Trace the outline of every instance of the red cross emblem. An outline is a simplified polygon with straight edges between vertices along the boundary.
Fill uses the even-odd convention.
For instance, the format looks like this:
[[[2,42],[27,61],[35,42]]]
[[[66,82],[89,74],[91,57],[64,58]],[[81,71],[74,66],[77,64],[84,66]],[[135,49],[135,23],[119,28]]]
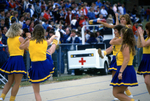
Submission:
[[[83,63],[87,61],[85,59],[84,61],[82,57],[80,61],[79,59],[79,64],[80,62],[82,66],[83,65],[85,64]]]

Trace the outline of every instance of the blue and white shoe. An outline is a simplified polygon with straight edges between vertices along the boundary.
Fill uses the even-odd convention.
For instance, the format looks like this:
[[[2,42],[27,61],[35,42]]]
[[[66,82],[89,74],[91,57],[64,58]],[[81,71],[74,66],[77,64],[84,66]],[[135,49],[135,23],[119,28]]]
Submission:
[[[119,101],[119,99],[118,98],[114,98],[114,100],[112,101]]]
[[[133,95],[131,95],[127,97],[133,98]]]

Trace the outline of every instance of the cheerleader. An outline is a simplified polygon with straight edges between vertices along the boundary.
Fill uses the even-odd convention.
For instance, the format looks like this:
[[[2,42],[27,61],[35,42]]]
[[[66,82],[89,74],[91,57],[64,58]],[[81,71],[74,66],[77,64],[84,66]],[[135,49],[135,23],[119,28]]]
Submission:
[[[122,44],[120,50],[117,54],[116,56],[117,66],[117,70],[110,84],[112,87],[113,85],[113,95],[121,101],[135,101],[135,100],[129,97],[125,94],[124,93],[124,92],[127,88],[129,86],[133,87],[134,86],[138,86],[136,75],[133,65],[133,60],[135,53],[135,40],[134,35],[132,29],[126,28],[122,28],[121,31]]]
[[[143,57],[138,69],[137,73],[144,76],[146,87],[147,85],[147,89],[150,95],[150,22],[149,22],[145,25],[147,36],[148,37],[144,40],[143,36],[144,32],[140,26],[138,29],[138,33],[139,33],[138,37],[137,46],[139,48],[143,47]]]
[[[0,98],[0,101],[3,101],[4,100],[6,95],[10,89],[13,83],[14,83],[13,88],[12,86],[10,101],[14,101],[16,96],[19,89],[19,87],[21,80],[23,76],[23,74],[26,74],[26,70],[23,59],[24,51],[19,48],[21,44],[24,40],[24,38],[19,36],[22,34],[22,25],[17,23],[15,23],[11,25],[10,28],[6,34],[6,35],[8,38],[7,40],[8,48],[10,56],[9,58],[0,69],[0,71],[8,75],[8,81],[5,85]]]
[[[132,28],[132,24],[130,18],[131,17],[127,14],[123,15],[120,17],[120,25],[124,26],[128,28]],[[113,28],[119,24],[118,15],[116,12],[116,25],[111,25],[107,23],[103,22],[99,20],[90,20],[89,23],[100,23],[104,25],[104,26],[109,28]],[[106,55],[111,53],[113,51],[113,47],[111,45],[110,47],[105,50],[106,51],[101,51],[101,49],[98,49],[99,56],[102,58]],[[127,90],[125,91],[128,96],[132,98],[133,98],[133,96],[130,91],[129,89],[125,89]],[[113,63],[115,63],[114,59],[116,58],[114,57],[112,58],[114,58],[112,62]],[[113,75],[113,74],[116,72],[112,72],[112,77]],[[115,71],[116,69],[117,71],[117,69],[113,67]],[[116,98],[113,100],[118,100]],[[113,54],[115,54],[114,52]],[[110,69],[112,69],[111,67]]]
[[[109,42],[112,46],[108,48],[110,49],[106,49],[107,54],[110,54],[113,50],[113,60],[111,62],[109,70],[110,71],[112,72],[112,78],[117,70],[116,65],[117,67],[116,62],[116,55],[118,52],[121,46],[122,38],[121,40],[120,34],[120,30],[124,27],[122,25],[118,25],[114,27],[114,30],[115,38],[114,38]],[[103,58],[102,51],[101,53],[101,49],[98,50],[99,55],[102,55],[101,57]]]
[[[21,44],[20,48],[23,49],[28,48],[31,60],[31,66],[32,66],[28,71],[28,76],[29,80],[32,84],[32,85],[34,92],[36,101],[40,101],[42,100],[39,91],[40,93],[40,83],[45,81],[50,78],[51,74],[54,73],[54,68],[53,61],[51,57],[51,53],[52,55],[55,51],[57,43],[58,44],[60,36],[60,34],[57,30],[56,32],[57,38],[54,34],[49,40],[45,40],[44,35],[45,35],[45,31],[41,24],[39,24],[34,27],[33,33],[31,38],[27,38],[24,42],[24,43]],[[52,46],[47,50],[48,46],[50,45],[53,40]]]

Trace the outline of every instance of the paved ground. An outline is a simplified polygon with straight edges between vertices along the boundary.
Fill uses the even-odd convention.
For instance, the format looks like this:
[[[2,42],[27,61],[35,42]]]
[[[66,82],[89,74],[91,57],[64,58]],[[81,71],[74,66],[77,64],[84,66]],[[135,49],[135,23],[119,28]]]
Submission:
[[[111,101],[113,100],[112,91],[112,87],[110,86],[109,85],[111,79],[111,75],[106,75],[108,76],[100,76],[84,79],[68,81],[56,83],[41,85],[41,90],[42,101]],[[146,89],[146,85],[145,87],[143,76],[139,76],[138,74],[138,78],[139,86],[137,87],[133,87],[129,88],[131,91],[135,99],[140,99],[140,101],[150,101],[150,97]],[[16,101],[35,101],[33,90],[31,86],[27,87],[21,87],[16,98]],[[6,100],[4,101],[9,101],[10,93],[11,92],[9,92],[6,97]],[[0,90],[0,94],[2,91],[3,90]]]

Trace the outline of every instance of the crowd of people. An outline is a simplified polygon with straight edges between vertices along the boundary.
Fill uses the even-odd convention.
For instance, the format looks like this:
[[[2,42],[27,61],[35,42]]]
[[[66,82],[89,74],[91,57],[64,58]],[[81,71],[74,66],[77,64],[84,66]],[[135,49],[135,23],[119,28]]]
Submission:
[[[47,33],[44,37],[48,38],[52,35],[49,33],[53,33],[57,28],[57,25],[62,25],[62,28],[60,28],[61,31],[65,37],[62,38],[64,38],[62,43],[67,43],[67,39],[71,32],[71,28],[76,30],[76,34],[75,36],[79,38],[81,41],[81,28],[85,25],[89,25],[89,20],[95,19],[99,19],[105,22],[116,24],[115,23],[116,20],[115,13],[118,13],[119,16],[128,13],[132,19],[134,23],[140,21],[138,20],[143,21],[144,15],[147,15],[147,22],[149,19],[150,11],[149,6],[147,10],[145,10],[142,6],[139,13],[137,9],[137,6],[135,5],[132,11],[127,12],[125,6],[124,8],[124,4],[116,3],[118,4],[111,4],[110,2],[106,1],[107,2],[102,2],[99,0],[95,1],[97,2],[92,2],[91,5],[85,2],[79,1],[81,2],[77,3],[73,0],[68,0],[70,1],[61,0],[59,3],[58,0],[50,0],[46,4],[44,0],[4,0],[0,1],[1,8],[0,9],[0,27],[2,34],[2,43],[6,45],[7,44],[5,34],[6,29],[9,29],[10,25],[14,23],[15,21],[23,25],[22,29],[26,32],[32,32],[34,28],[34,27],[37,23],[41,23]],[[100,27],[96,27],[94,31],[93,29],[95,28],[91,27],[87,27],[85,28],[86,32],[86,36],[85,39],[87,43],[92,43],[93,40],[89,40],[90,35],[92,35],[91,37],[95,37],[93,41],[98,43],[102,41],[102,34],[97,34],[93,32],[97,31],[101,32],[102,28]],[[91,34],[89,33],[94,33],[94,36]],[[66,31],[69,30],[69,33]]]
[[[90,6],[85,2],[84,3],[80,0],[80,2],[76,3],[72,0],[66,1],[62,0],[59,2],[56,0],[52,0],[47,3],[43,0],[36,0],[38,1],[30,0],[0,0],[0,46],[8,45],[8,49],[0,48],[0,53],[6,50],[10,51],[9,52],[9,57],[7,61],[0,61],[4,65],[1,64],[0,71],[4,73],[8,74],[8,81],[4,87],[3,91],[1,95],[0,100],[4,100],[6,95],[14,81],[16,81],[12,89],[12,93],[9,101],[14,101],[19,88],[19,85],[23,76],[23,74],[27,73],[23,60],[24,49],[29,51],[31,62],[32,68],[29,68],[28,75],[29,80],[32,84],[35,95],[36,101],[41,101],[41,97],[39,93],[39,84],[49,78],[51,73],[54,73],[53,62],[51,55],[58,51],[55,51],[57,44],[64,43],[81,43],[81,29],[84,25],[97,24],[102,24],[102,26],[96,27],[85,27],[85,43],[98,43],[103,42],[103,31],[107,28],[113,28],[115,36],[110,42],[111,46],[104,51],[98,50],[99,55],[103,58],[105,55],[110,54],[113,50],[113,59],[109,69],[112,73],[112,80],[110,84],[113,88],[113,95],[118,99],[122,101],[135,101],[128,87],[129,86],[138,86],[136,75],[133,64],[133,60],[135,56],[136,52],[134,51],[139,50],[143,47],[143,58],[141,59],[137,58],[142,62],[139,65],[138,74],[144,75],[145,82],[149,93],[150,93],[150,69],[149,65],[150,39],[150,23],[147,23],[145,27],[147,31],[143,31],[141,23],[144,19],[143,17],[146,15],[146,20],[149,21],[150,10],[149,6],[145,11],[143,7],[140,8],[139,16],[138,13],[137,7],[138,6],[134,5],[133,10],[127,12],[123,4],[118,3],[113,5],[109,2],[102,2],[98,0],[96,2],[92,2]],[[76,46],[75,48],[72,44],[68,49],[65,49],[69,47],[62,47],[62,56],[65,50],[75,50]],[[61,66],[62,68],[61,72],[64,73],[64,65],[62,60]],[[74,75],[74,70],[70,73]],[[47,47],[51,44],[50,48]],[[5,58],[4,54],[0,54],[4,56]]]

